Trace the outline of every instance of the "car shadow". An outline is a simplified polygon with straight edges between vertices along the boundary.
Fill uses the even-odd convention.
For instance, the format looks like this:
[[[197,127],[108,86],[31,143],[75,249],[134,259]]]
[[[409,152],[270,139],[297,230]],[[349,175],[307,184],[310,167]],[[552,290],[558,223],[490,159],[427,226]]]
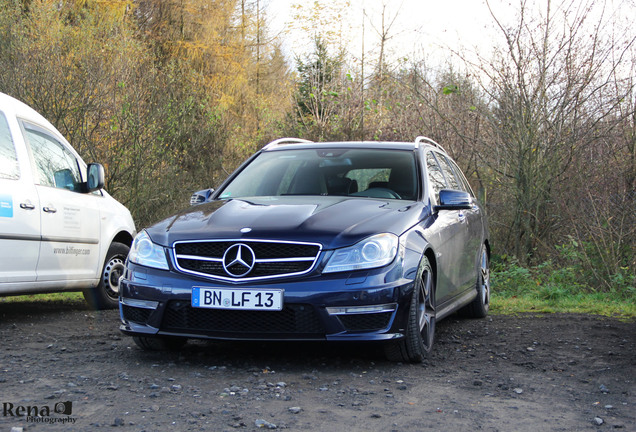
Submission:
[[[326,366],[349,370],[356,365],[363,367],[371,365],[402,365],[386,360],[382,342],[337,342],[315,341],[214,341],[190,339],[184,347],[175,351],[144,351],[134,346],[131,353],[136,357],[135,361],[147,363],[190,365],[196,367],[236,367],[252,369],[261,372],[264,368],[306,371],[308,367],[317,369]],[[453,320],[444,320],[437,325],[443,335],[447,327],[453,325]],[[428,358],[421,363],[425,366],[428,362]],[[431,356],[435,355],[435,347]]]

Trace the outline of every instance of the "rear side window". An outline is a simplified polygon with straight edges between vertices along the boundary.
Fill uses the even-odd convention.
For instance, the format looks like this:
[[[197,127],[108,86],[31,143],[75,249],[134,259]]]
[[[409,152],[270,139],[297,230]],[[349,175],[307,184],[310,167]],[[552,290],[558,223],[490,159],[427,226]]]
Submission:
[[[13,179],[11,180],[19,179],[20,174],[16,151],[5,115],[0,111],[0,178],[7,179]]]
[[[27,140],[31,148],[40,185],[71,190],[81,192],[81,180],[78,162],[74,155],[70,152],[52,135],[44,129],[29,123],[23,122],[23,126],[25,131]]]
[[[433,153],[429,152],[426,157],[427,170],[429,183],[432,188],[435,195],[435,199],[439,201],[439,193],[441,190],[446,188],[446,184],[444,176],[438,163]]]
[[[474,194],[472,189],[466,178],[461,170],[458,166],[454,161],[449,159],[449,162],[453,168],[455,172],[456,176],[458,180],[461,184],[464,191],[468,192],[470,195],[474,197]]]
[[[463,188],[460,184],[456,177],[454,172],[451,166],[447,160],[443,155],[438,154],[437,157],[445,177],[450,189],[455,190],[463,190]]]

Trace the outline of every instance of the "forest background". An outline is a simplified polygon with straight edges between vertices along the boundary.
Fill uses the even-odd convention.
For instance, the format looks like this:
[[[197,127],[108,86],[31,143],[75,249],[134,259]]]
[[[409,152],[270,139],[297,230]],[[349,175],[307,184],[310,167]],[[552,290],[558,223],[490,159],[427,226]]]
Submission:
[[[139,229],[187,205],[191,192],[217,185],[247,157],[273,139],[290,136],[314,140],[411,140],[422,134],[440,142],[459,164],[487,209],[491,228],[494,268],[512,296],[534,288],[546,299],[581,292],[600,292],[636,303],[636,49],[633,25],[633,2],[578,0],[512,1],[514,15],[506,19],[490,8],[491,25],[502,37],[482,52],[446,47],[446,61],[433,61],[425,55],[394,56],[389,48],[399,10],[391,10],[384,1],[379,15],[357,17],[368,33],[362,47],[350,47],[351,5],[346,0],[297,3],[288,29],[307,37],[308,49],[295,55],[283,50],[288,31],[272,32],[264,0],[0,0],[0,90],[26,102],[51,121],[86,160],[105,165],[108,191],[130,209]],[[441,19],[453,20],[453,11]]]

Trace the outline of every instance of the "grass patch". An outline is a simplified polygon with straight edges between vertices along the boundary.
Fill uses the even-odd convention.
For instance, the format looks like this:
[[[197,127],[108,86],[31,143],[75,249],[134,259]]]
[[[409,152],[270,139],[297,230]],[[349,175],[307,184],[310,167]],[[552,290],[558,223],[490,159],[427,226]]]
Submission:
[[[549,262],[536,266],[527,268],[519,265],[515,262],[495,261],[492,267],[491,279],[492,291],[490,311],[494,314],[541,313],[576,313],[600,315],[630,320],[636,318],[636,292],[630,284],[622,285],[617,283],[617,288],[602,291],[585,283],[579,268],[573,267],[558,267]]]
[[[536,295],[513,296],[500,295],[493,291],[490,306],[490,313],[495,314],[513,315],[519,313],[576,313],[600,315],[630,320],[636,318],[636,303],[616,299],[606,294],[584,294],[552,300],[539,299]]]
[[[60,292],[56,293],[35,294],[25,295],[0,297],[0,304],[7,303],[32,302],[44,302],[81,303],[85,302],[84,298],[81,292]]]

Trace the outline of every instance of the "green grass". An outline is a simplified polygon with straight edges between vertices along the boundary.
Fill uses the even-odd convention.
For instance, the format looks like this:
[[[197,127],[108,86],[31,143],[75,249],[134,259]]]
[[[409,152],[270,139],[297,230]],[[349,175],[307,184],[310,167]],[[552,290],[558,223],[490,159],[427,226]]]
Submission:
[[[619,300],[608,294],[602,293],[581,294],[574,296],[568,296],[554,300],[541,299],[532,294],[521,296],[500,295],[493,291],[491,298],[490,313],[495,314],[512,315],[520,313],[576,313],[600,315],[630,320],[636,318],[636,305],[633,301]]]
[[[549,261],[534,267],[523,267],[514,262],[494,261],[491,275],[492,294],[490,311],[494,314],[537,313],[578,313],[608,316],[631,320],[636,318],[636,290],[633,285],[633,277],[627,278],[621,283],[615,283],[610,290],[600,290],[598,285],[589,286],[584,270],[575,266],[557,267]]]
[[[85,301],[81,292],[63,292],[59,293],[33,294],[29,295],[13,296],[0,297],[0,304],[7,303],[32,302],[52,302],[73,303],[78,302],[84,303]]]

